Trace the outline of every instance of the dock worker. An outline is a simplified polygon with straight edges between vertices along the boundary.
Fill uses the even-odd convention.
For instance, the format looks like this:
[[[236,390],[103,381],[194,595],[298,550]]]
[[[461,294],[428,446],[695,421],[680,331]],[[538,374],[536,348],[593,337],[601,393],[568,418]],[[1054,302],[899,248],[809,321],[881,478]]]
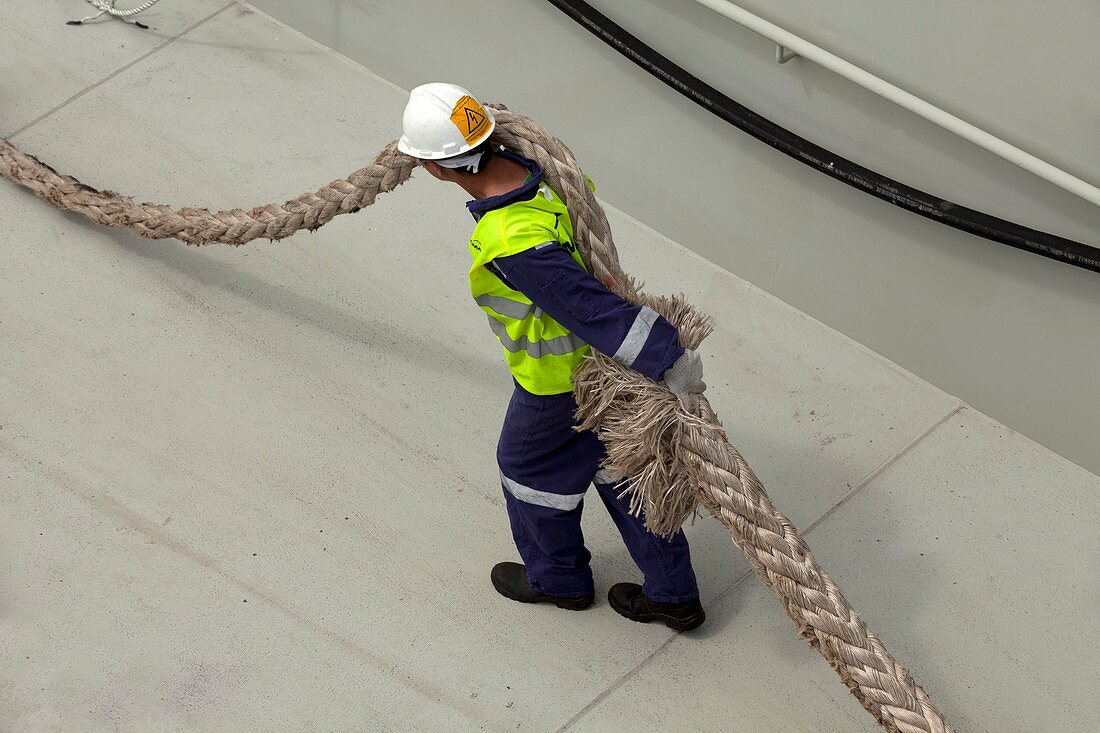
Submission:
[[[501,562],[490,571],[492,585],[504,597],[524,603],[548,603],[571,611],[587,608],[594,601],[594,580],[581,528],[584,495],[593,483],[644,578],[643,584],[621,582],[609,588],[608,602],[621,616],[640,622],[659,621],[676,630],[694,629],[706,619],[683,530],[668,540],[647,531],[643,518],[630,513],[622,481],[600,468],[606,449],[595,433],[577,428],[572,376],[592,347],[666,386],[688,405],[704,388],[700,356],[680,346],[676,327],[648,307],[634,306],[595,279],[574,243],[573,224],[563,199],[544,180],[538,163],[490,143],[495,117],[468,90],[450,83],[429,83],[413,89],[405,110],[399,150],[420,160],[422,167],[439,180],[457,184],[474,198],[466,204],[476,223],[468,244],[472,262],[469,274],[470,290],[501,344],[515,384],[498,443],[497,460],[513,538],[523,563]]]

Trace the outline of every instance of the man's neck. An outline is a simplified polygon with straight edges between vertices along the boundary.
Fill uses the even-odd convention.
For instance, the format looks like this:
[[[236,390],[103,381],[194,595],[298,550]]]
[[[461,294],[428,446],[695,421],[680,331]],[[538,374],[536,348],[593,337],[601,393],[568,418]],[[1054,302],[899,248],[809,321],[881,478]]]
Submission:
[[[525,167],[515,162],[499,156],[492,156],[478,175],[474,176],[465,176],[456,182],[472,196],[476,199],[483,199],[506,194],[522,186],[528,172]]]

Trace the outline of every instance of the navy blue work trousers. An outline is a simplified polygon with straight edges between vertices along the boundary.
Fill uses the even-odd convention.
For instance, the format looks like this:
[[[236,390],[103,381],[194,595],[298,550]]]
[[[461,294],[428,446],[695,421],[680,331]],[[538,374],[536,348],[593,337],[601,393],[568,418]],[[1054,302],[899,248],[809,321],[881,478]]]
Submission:
[[[575,430],[575,402],[572,393],[544,396],[531,394],[517,385],[508,407],[498,446],[498,462],[513,536],[533,588],[552,595],[583,596],[594,591],[589,552],[585,546],[580,523],[584,496],[592,482],[616,525],[633,560],[644,575],[643,594],[657,602],[683,602],[699,597],[685,534],[681,531],[669,541],[646,530],[643,519],[629,513],[629,498],[617,498],[624,487],[598,470],[606,449],[593,431]]]

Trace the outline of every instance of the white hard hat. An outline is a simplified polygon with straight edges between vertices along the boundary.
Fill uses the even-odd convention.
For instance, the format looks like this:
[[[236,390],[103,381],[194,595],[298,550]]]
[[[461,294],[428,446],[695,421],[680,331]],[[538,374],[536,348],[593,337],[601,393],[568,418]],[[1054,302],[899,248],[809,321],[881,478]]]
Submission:
[[[398,150],[420,159],[435,160],[460,155],[474,148],[488,139],[495,126],[493,114],[472,96],[468,90],[454,84],[437,82],[422,85],[413,89],[403,115],[403,134],[398,143]]]

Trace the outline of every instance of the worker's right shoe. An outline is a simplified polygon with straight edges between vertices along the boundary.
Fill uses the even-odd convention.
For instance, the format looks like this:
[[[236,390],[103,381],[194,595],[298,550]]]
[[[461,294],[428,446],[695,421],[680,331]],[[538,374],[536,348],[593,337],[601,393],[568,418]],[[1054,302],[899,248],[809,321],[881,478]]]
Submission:
[[[594,592],[578,597],[550,595],[532,588],[529,583],[524,565],[512,562],[497,563],[491,571],[491,579],[494,587],[502,595],[509,599],[525,603],[551,603],[560,608],[571,610],[582,610],[593,604]]]
[[[680,631],[686,631],[699,627],[705,620],[705,613],[698,598],[683,603],[668,603],[654,601],[645,596],[639,584],[623,582],[612,586],[608,593],[609,604],[619,614],[631,620],[639,622],[661,621],[670,628]]]

